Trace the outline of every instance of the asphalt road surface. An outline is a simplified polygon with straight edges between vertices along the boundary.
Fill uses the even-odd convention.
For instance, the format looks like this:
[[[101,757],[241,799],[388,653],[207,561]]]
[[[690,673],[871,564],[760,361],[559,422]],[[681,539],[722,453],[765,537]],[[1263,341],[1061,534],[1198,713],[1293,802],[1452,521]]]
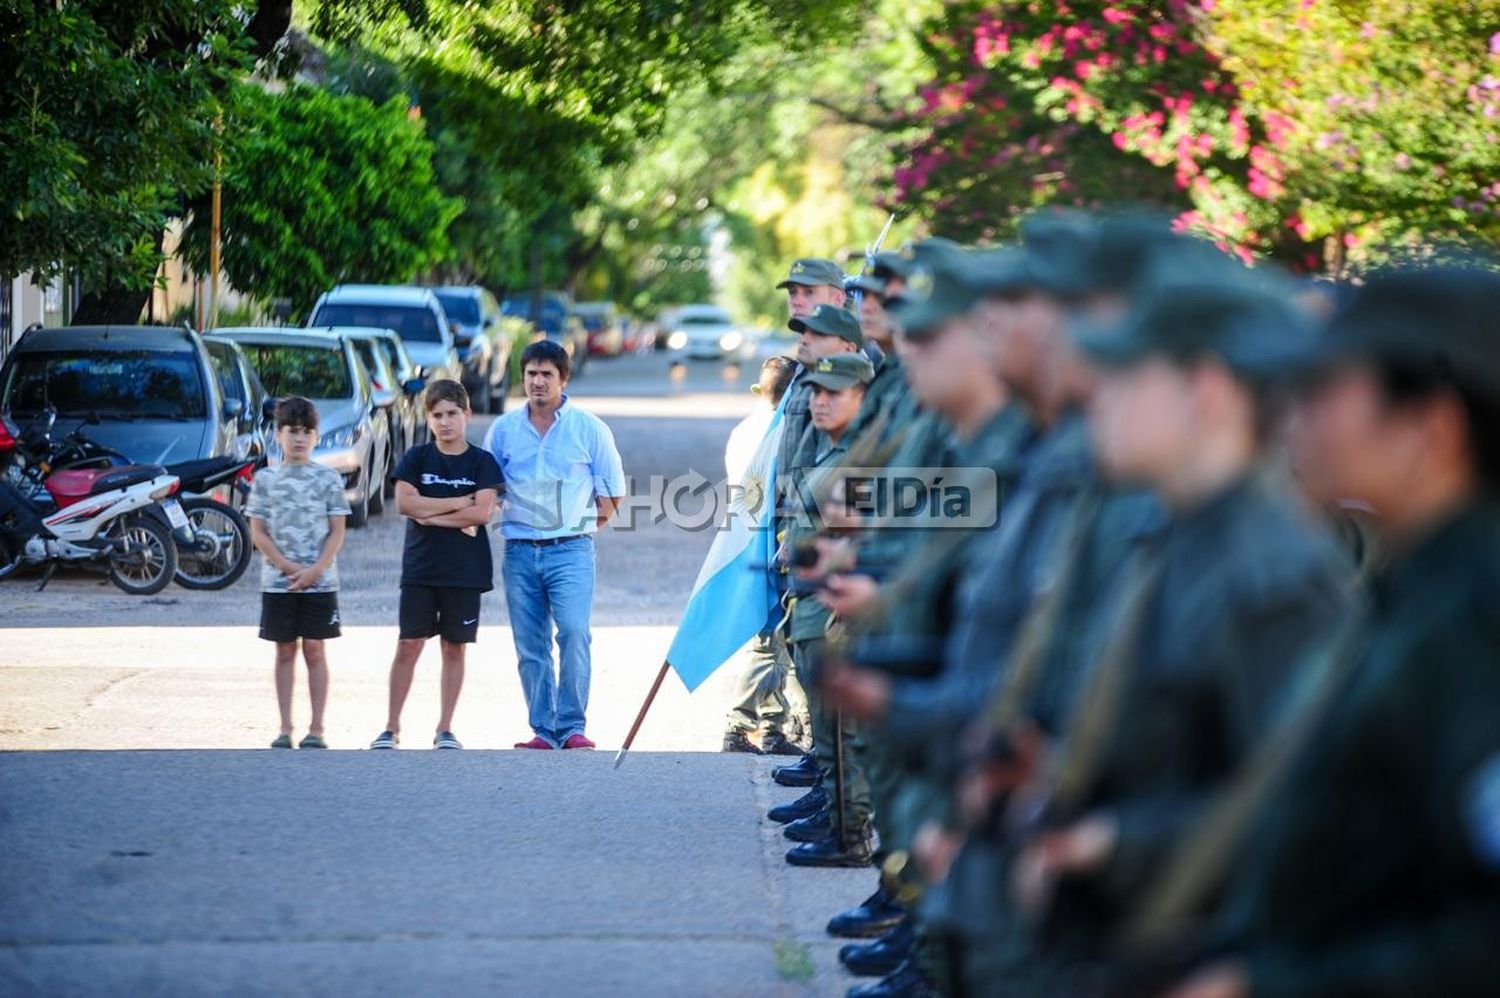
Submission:
[[[770,760],[717,753],[733,664],[691,695],[670,676],[628,759],[612,770],[612,752],[525,753],[508,748],[528,736],[502,592],[489,593],[455,728],[470,750],[440,754],[424,750],[436,712],[436,649],[424,659],[406,716],[405,748],[400,752],[275,752],[262,748],[276,732],[268,646],[257,639],[257,565],[240,584],[219,594],[169,589],[153,599],[130,598],[89,574],[60,574],[42,594],[24,577],[0,585],[0,995],[448,993],[506,995],[834,995],[849,985],[821,928],[829,915],[869,893],[872,871],[793,871],[780,860],[787,844],[763,813],[794,794],[769,782]],[[690,364],[674,373],[658,355],[598,361],[573,386],[573,398],[612,425],[638,510],[599,539],[590,733],[605,751],[618,747],[663,656],[712,534],[649,515],[652,482],[719,481],[727,433],[755,402],[746,389],[758,365]],[[393,645],[402,523],[390,511],[350,536],[340,560],[344,636],[330,645],[329,739],[335,750],[362,748],[383,723],[385,672]],[[476,418],[471,437],[480,439],[489,420]]]

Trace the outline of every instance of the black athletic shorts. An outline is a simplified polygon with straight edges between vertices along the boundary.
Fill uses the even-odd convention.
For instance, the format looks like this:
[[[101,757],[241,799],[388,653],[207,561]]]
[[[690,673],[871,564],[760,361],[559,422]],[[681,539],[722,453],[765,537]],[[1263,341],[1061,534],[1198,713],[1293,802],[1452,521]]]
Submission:
[[[336,592],[300,592],[263,592],[261,621],[259,636],[263,639],[275,642],[289,642],[301,638],[321,640],[340,637],[340,619]]]
[[[472,643],[476,640],[480,611],[481,591],[476,589],[443,588],[415,585],[401,587],[399,610],[400,639],[422,639],[438,636],[449,643],[462,644]]]

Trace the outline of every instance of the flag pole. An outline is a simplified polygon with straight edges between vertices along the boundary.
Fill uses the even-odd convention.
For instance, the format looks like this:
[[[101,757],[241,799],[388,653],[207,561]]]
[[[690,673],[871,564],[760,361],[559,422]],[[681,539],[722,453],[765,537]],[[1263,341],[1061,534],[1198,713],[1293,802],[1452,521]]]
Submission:
[[[670,667],[669,663],[664,661],[624,741],[613,762],[613,768],[618,769],[631,746],[665,678]]]

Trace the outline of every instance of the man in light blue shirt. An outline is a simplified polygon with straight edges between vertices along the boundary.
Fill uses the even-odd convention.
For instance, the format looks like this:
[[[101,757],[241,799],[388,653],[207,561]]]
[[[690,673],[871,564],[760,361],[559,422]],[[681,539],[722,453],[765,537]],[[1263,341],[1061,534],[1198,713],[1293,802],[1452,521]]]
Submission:
[[[499,464],[505,480],[501,528],[505,543],[502,572],[521,679],[534,738],[515,747],[533,749],[589,749],[595,746],[584,734],[591,672],[589,619],[595,575],[594,534],[611,519],[627,490],[622,465],[611,431],[601,419],[572,405],[564,391],[570,375],[570,357],[556,341],[540,340],[523,351],[522,370],[528,403],[496,419],[483,444]],[[560,660],[553,669],[552,628],[555,623]]]

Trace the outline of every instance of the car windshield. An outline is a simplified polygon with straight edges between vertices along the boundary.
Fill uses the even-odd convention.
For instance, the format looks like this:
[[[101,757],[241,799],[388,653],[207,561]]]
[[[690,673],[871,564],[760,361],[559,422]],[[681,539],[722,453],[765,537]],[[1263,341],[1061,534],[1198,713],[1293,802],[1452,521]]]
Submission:
[[[29,352],[16,355],[0,407],[18,416],[38,415],[51,403],[62,417],[97,415],[102,418],[129,419],[202,419],[207,412],[206,392],[195,353],[141,351],[83,351]]]
[[[342,399],[354,396],[352,379],[343,351],[336,343],[327,347],[293,344],[240,343],[268,393],[277,398],[294,395],[312,399]]]
[[[536,327],[547,333],[558,333],[562,331],[568,317],[568,309],[565,303],[549,296],[543,296],[541,303],[540,313],[535,320]],[[503,314],[530,319],[532,302],[530,295],[517,295],[506,299],[502,307]]]
[[[450,320],[470,325],[478,324],[481,320],[481,313],[477,296],[466,292],[435,292]]]
[[[442,334],[434,312],[428,307],[353,303],[329,303],[319,308],[310,326],[352,326],[394,330],[406,341],[442,342]]]
[[[696,313],[682,316],[679,321],[681,325],[722,325],[731,324],[731,319],[727,313]]]

